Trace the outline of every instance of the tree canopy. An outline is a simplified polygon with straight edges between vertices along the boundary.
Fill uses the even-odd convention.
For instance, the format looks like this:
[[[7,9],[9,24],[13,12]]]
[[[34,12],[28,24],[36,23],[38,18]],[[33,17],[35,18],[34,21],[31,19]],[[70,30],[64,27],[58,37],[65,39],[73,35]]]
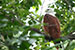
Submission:
[[[53,49],[55,50],[55,46],[59,45],[58,44],[53,47],[49,47],[51,46],[49,45],[54,43],[53,41],[47,42],[49,41],[45,42],[43,41],[45,41],[45,37],[41,34],[38,33],[44,32],[43,27],[42,29],[43,23],[42,24],[43,16],[45,15],[40,15],[36,12],[39,10],[39,6],[43,5],[42,4],[41,0],[0,0],[0,50],[29,50],[33,49],[36,50],[42,49],[40,50],[46,50]],[[74,31],[75,31],[75,0],[58,0],[54,3],[56,4],[50,4],[49,3],[48,8],[53,8],[54,10],[54,12],[56,12],[55,16],[59,19],[61,27],[61,36],[65,36]],[[66,48],[66,50],[75,50],[75,42],[74,40],[70,41],[71,40],[66,40],[64,41],[63,42],[64,46],[65,45],[69,43],[71,43],[71,45],[68,45]],[[31,7],[34,9],[36,10],[33,12],[31,12],[29,11]],[[60,50],[62,50],[61,47]]]

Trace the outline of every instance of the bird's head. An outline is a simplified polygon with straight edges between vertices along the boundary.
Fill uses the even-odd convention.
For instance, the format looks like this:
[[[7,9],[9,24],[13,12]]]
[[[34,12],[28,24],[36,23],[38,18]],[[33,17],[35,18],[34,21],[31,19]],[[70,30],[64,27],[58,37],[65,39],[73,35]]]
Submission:
[[[47,7],[46,14],[50,14],[52,11],[49,7],[48,9]]]
[[[46,13],[50,13],[51,10],[48,8],[46,11]]]
[[[54,16],[55,16],[55,14],[54,9],[50,8],[47,8],[46,12],[45,10],[46,14],[48,14]]]

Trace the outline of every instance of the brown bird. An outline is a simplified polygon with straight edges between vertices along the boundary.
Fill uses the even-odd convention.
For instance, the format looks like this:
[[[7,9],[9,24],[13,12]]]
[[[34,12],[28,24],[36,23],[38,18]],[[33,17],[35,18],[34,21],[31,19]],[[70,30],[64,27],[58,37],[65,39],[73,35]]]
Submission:
[[[45,14],[44,18],[43,23],[47,24],[43,26],[45,33],[53,39],[61,38],[60,37],[60,24],[58,18],[55,17],[49,14]],[[57,48],[58,50],[58,47]]]

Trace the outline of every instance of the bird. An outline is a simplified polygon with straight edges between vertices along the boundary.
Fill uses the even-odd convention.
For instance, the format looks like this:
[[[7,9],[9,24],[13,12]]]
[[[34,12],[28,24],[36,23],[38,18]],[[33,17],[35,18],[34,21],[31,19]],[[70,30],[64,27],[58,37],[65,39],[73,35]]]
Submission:
[[[50,14],[45,14],[43,20],[44,25],[45,24],[43,27],[43,28],[45,32],[45,34],[46,34],[54,40],[55,39],[61,38],[60,37],[60,23],[57,17],[54,16]],[[57,49],[58,50],[58,47],[56,47]]]

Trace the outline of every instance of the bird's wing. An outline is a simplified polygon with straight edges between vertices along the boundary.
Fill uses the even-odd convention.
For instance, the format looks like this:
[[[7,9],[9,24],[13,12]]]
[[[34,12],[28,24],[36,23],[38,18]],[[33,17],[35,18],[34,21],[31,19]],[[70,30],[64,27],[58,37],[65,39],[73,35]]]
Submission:
[[[59,34],[60,32],[60,24],[58,19],[56,18],[55,22],[56,20],[56,29]]]
[[[60,27],[59,20],[55,17],[48,17],[48,21],[49,25],[48,28],[50,28],[48,29],[53,28],[53,30],[55,30],[58,34],[60,31]]]

